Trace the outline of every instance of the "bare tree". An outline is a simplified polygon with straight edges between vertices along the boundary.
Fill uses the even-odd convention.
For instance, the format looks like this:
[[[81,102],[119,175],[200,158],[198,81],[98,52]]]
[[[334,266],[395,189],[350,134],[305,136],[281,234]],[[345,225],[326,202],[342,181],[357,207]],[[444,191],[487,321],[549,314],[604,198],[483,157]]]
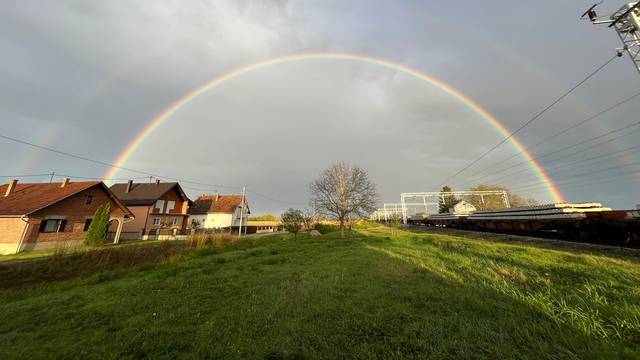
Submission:
[[[342,161],[333,165],[322,173],[320,178],[311,183],[310,188],[312,196],[311,202],[318,213],[334,218],[339,221],[341,235],[344,239],[344,233],[345,223],[349,217],[364,217],[368,214],[376,209],[376,203],[378,197],[375,184],[369,180],[367,171],[356,166],[350,166]]]
[[[316,213],[314,209],[312,208],[306,208],[302,213],[304,225],[305,229],[310,230],[313,226],[316,220]]]

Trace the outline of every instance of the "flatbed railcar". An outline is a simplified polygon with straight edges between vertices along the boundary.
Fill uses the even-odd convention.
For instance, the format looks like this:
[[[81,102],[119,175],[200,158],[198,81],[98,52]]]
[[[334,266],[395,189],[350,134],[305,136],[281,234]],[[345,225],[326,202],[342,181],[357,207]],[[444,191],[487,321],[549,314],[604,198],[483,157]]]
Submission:
[[[603,207],[598,203],[581,203],[579,204],[554,204],[482,211],[478,211],[467,214],[448,213],[431,215],[422,219],[413,219],[412,224],[491,232],[498,232],[527,235],[531,235],[581,241],[594,241],[640,245],[640,210],[613,210]]]

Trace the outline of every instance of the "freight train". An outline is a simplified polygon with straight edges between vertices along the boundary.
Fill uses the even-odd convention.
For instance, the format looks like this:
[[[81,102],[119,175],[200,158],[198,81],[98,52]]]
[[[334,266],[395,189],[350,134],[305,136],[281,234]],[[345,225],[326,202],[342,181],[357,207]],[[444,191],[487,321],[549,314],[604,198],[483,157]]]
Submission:
[[[579,241],[593,241],[617,244],[631,244],[640,245],[640,210],[614,210],[603,207],[598,203],[580,203],[576,204],[560,203],[551,204],[481,211],[459,212],[454,212],[424,216],[415,216],[406,220],[409,224],[471,230],[540,236]]]

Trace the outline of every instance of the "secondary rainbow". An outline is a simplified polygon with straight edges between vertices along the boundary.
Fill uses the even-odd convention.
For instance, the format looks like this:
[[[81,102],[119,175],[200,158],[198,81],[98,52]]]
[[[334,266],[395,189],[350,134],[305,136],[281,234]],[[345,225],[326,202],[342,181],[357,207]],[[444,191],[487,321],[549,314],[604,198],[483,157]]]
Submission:
[[[115,163],[116,167],[112,168],[105,174],[105,178],[114,178],[121,167],[125,165],[127,160],[158,127],[191,101],[210,90],[228,81],[253,71],[280,64],[300,61],[319,60],[340,60],[362,62],[377,65],[395,70],[414,77],[427,83],[454,97],[467,107],[479,115],[498,130],[500,134],[506,137],[510,135],[510,131],[490,113],[460,91],[454,87],[436,78],[415,69],[383,59],[361,55],[345,53],[303,53],[273,58],[236,69],[213,79],[185,95],[166,108],[157,116],[150,121],[146,126],[126,147],[120,154]],[[520,152],[527,161],[538,179],[542,182],[555,202],[563,202],[564,198],[555,183],[538,162],[533,157],[519,140],[514,136],[509,139],[513,147]]]

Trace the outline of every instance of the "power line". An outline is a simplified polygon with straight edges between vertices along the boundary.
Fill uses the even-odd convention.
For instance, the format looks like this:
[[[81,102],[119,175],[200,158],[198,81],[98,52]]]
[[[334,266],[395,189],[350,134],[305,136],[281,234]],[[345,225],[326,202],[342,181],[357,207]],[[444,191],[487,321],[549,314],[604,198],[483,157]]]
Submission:
[[[581,176],[592,175],[598,173],[614,170],[626,168],[631,167],[636,165],[640,165],[640,161],[636,161],[634,162],[610,167],[602,169],[594,170],[574,175],[576,178]],[[524,190],[532,188],[536,188],[543,185],[541,184],[533,186],[517,187],[513,188],[516,189],[521,190],[525,189]],[[563,181],[556,183],[562,185]],[[578,179],[568,179],[571,180],[580,180]]]
[[[574,170],[583,167],[588,166],[592,166],[604,162],[611,161],[611,159],[606,159],[610,157],[615,158],[620,157],[623,153],[628,152],[635,152],[640,151],[640,144],[632,147],[625,149],[613,152],[571,162],[564,164],[560,164],[550,168],[546,167],[547,172],[551,172],[554,176],[559,173],[563,173],[569,170]],[[520,172],[510,174],[505,177],[501,177],[502,181],[506,179],[511,182],[521,179],[529,178],[532,176],[529,174],[520,174]],[[601,158],[605,158],[604,161],[600,161],[592,162],[592,160],[603,159]],[[516,177],[511,177],[511,175],[517,175],[521,175]],[[582,163],[584,164],[577,166],[571,166]],[[582,154],[582,151],[578,152]],[[559,171],[553,171],[557,169]],[[570,155],[574,155],[574,153]],[[559,159],[553,160],[555,161]]]
[[[128,167],[124,167],[99,160],[93,159],[88,157],[67,152],[44,146],[20,139],[2,134],[0,134],[0,138],[33,147],[65,156],[97,164],[108,167],[146,175],[159,179],[163,179],[176,181],[198,185],[218,187],[221,188],[237,188],[236,186],[218,185],[202,183],[184,179],[165,176],[140,170],[133,169]]]
[[[95,180],[108,181],[123,181],[132,180],[147,179],[150,177],[141,177],[119,178],[111,178],[93,177],[89,177],[73,175],[63,174],[59,173],[55,173],[53,177],[63,177],[63,178],[67,177],[73,179]],[[47,174],[50,175],[52,174]]]
[[[587,76],[550,104],[503,139],[491,148],[470,163],[465,166],[460,170],[448,178],[439,185],[438,188],[450,181],[477,163],[510,139],[516,134],[525,128],[540,117],[550,109],[569,95],[575,90],[594,76],[614,60],[618,57],[615,55]]]
[[[48,173],[46,174],[36,174],[18,175],[0,175],[0,178],[16,178],[33,177],[39,177],[50,176],[51,174],[52,173]]]
[[[596,185],[608,183],[615,181],[619,181],[632,179],[634,175],[640,175],[640,171],[634,171],[636,172],[629,173],[624,176],[617,175],[612,177],[608,176],[598,179],[589,179],[589,181],[584,181],[586,179],[581,179],[582,181],[562,184],[563,188],[571,188]],[[535,190],[540,187],[531,187],[524,189],[524,191],[529,190]],[[521,188],[517,191],[523,191]]]
[[[181,178],[170,177],[148,172],[120,166],[87,157],[51,148],[13,137],[2,134],[0,134],[0,138],[2,138],[14,142],[51,152],[61,155],[109,167],[146,175],[159,179],[163,179],[198,185],[216,188],[230,188],[237,189],[241,187],[234,186],[204,183]],[[256,195],[278,202],[283,203],[300,205],[300,203],[290,202],[274,199],[258,193],[252,192]],[[55,173],[50,173],[48,174],[38,175],[40,176],[50,176]],[[117,180],[115,179],[100,179],[103,180]],[[77,176],[72,176],[76,178],[84,178]],[[91,178],[95,180],[100,178]]]
[[[587,139],[559,149],[538,156],[532,157],[532,160],[536,161],[564,151],[593,141],[630,128],[640,125],[640,121],[615,129],[595,137]],[[603,145],[638,132],[640,132],[640,128],[627,133],[593,145],[567,155],[562,156],[551,161],[556,161],[573,155],[582,153],[587,150]],[[493,177],[506,171],[525,164],[529,164],[531,162],[527,160],[528,161],[522,161],[507,167],[495,171],[490,174],[471,180],[466,181],[457,186],[462,186],[467,185],[473,181],[476,181]]]
[[[583,125],[599,117],[606,113],[615,109],[623,105],[640,96],[640,92],[639,92],[603,110],[556,133],[548,137],[543,139],[535,144],[525,148],[525,149],[514,154],[502,160],[492,164],[470,175],[471,177],[479,175],[488,170],[504,163],[518,156],[527,151],[537,147]]]

